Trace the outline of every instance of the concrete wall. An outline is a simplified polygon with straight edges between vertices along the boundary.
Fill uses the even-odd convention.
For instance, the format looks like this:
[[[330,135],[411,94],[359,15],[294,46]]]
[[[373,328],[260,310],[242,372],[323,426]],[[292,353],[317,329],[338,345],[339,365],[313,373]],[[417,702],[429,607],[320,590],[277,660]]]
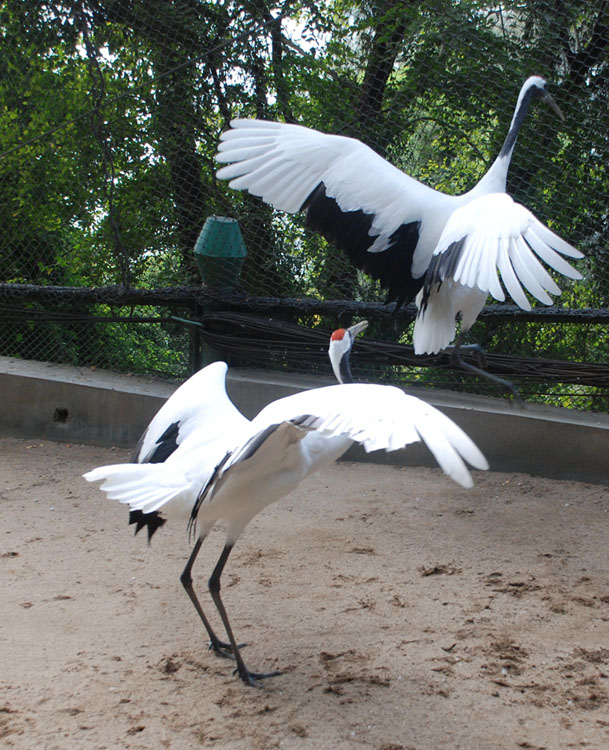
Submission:
[[[155,380],[87,369],[0,357],[0,391],[3,397],[0,412],[0,435],[109,446],[133,447],[147,424],[176,386]],[[422,397],[439,408],[461,426],[483,450],[493,470],[523,472],[535,475],[606,483],[609,479],[609,416],[534,405],[521,408],[502,399],[491,399],[423,389],[408,389],[412,394]],[[333,382],[329,380],[237,369],[229,372],[227,390],[234,403],[246,416],[251,417],[272,400],[307,388]],[[346,456],[352,459],[404,465],[433,465],[433,460],[424,447],[416,445],[394,453],[367,454],[355,447]]]

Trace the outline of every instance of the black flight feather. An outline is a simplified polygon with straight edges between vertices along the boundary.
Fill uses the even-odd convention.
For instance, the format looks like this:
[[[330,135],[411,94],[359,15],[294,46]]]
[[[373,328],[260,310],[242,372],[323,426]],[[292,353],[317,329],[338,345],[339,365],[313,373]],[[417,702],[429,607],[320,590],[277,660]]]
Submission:
[[[375,216],[362,210],[342,211],[335,199],[327,197],[325,185],[322,181],[306,199],[300,210],[307,210],[306,221],[308,226],[322,235],[326,240],[345,252],[354,265],[376,280],[388,291],[387,302],[397,301],[397,308],[413,300],[423,284],[423,277],[414,280],[411,272],[413,256],[418,242],[420,222],[411,222],[400,226],[389,238],[390,246],[382,252],[368,252],[376,238],[369,233]]]
[[[450,244],[444,252],[433,255],[424,278],[422,301],[420,306],[419,315],[426,310],[432,286],[437,285],[439,289],[445,280],[453,277],[459,261],[461,257],[466,237],[464,237]]]
[[[138,460],[139,456],[147,431],[141,437],[131,458],[131,463],[162,463],[177,449],[177,439],[181,422],[173,422],[157,440],[154,448],[145,458]],[[166,521],[157,511],[146,513],[140,510],[131,510],[129,514],[129,525],[136,524],[135,535],[146,526],[148,534],[148,544],[154,534]]]

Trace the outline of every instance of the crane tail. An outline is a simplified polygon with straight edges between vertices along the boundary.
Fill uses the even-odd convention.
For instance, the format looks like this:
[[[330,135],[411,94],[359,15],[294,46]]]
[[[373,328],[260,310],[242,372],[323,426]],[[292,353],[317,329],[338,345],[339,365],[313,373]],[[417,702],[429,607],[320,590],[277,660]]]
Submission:
[[[83,474],[84,479],[89,482],[101,481],[100,489],[105,492],[108,498],[128,505],[130,510],[151,513],[161,510],[185,490],[184,483],[179,481],[179,477],[174,478],[167,468],[166,464],[134,464],[130,463],[102,466]]]

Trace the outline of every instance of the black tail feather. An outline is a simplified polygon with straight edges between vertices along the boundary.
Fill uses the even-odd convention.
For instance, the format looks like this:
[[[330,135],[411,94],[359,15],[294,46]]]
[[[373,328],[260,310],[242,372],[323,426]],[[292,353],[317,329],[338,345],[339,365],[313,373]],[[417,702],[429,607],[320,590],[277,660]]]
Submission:
[[[129,524],[136,524],[135,534],[137,534],[142,528],[147,527],[148,539],[149,544],[154,533],[162,526],[167,521],[159,515],[158,511],[154,511],[149,513],[145,513],[140,510],[131,510],[129,514]]]

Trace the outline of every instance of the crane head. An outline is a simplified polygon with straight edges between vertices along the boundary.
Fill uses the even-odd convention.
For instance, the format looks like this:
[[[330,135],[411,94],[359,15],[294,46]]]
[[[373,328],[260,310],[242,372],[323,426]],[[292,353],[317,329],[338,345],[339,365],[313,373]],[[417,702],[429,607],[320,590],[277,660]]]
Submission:
[[[521,91],[521,97],[523,92],[531,88],[533,88],[536,94],[540,97],[542,101],[548,105],[559,118],[563,122],[565,118],[555,100],[549,92],[547,80],[539,75],[533,75],[528,78]]]
[[[339,383],[350,382],[352,379],[349,364],[349,356],[356,337],[360,333],[368,327],[368,321],[363,320],[346,329],[344,328],[337,329],[331,334],[328,353],[334,374]]]

